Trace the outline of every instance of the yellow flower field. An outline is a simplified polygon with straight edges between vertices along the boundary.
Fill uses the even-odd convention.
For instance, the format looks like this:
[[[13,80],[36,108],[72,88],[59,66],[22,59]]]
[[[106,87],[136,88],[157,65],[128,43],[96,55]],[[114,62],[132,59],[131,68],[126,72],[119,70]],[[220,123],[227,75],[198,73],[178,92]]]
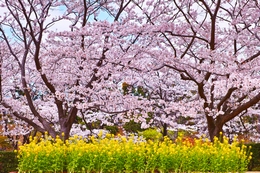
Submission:
[[[67,172],[80,173],[86,172],[91,173],[97,172],[110,173],[131,173],[129,172],[138,173],[159,172],[163,173],[170,172],[245,172],[247,169],[247,165],[251,157],[249,150],[250,149],[240,145],[236,140],[231,144],[228,143],[228,139],[226,137],[222,143],[215,139],[214,143],[209,142],[209,140],[204,138],[196,139],[192,142],[179,138],[174,142],[166,137],[163,141],[145,141],[132,136],[127,138],[123,136],[115,137],[112,135],[107,135],[105,139],[91,137],[87,139],[77,136],[72,137],[68,140],[64,141],[58,137],[54,139],[46,135],[41,139],[31,139],[30,144],[23,145],[18,152],[19,162],[19,172],[42,173],[62,172],[66,170]]]

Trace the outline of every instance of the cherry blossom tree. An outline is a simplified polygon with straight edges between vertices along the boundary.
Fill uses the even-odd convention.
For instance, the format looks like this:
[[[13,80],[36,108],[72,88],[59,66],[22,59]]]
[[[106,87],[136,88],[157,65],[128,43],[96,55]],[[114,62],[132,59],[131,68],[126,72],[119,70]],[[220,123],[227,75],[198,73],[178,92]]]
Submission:
[[[26,131],[30,131],[31,127],[41,132],[48,131],[50,135],[54,137],[58,134],[64,133],[67,139],[73,125],[76,121],[76,117],[91,109],[93,114],[97,114],[102,105],[106,104],[107,108],[113,106],[112,102],[116,97],[113,88],[113,84],[106,80],[110,75],[109,69],[113,66],[112,64],[104,65],[105,54],[108,50],[106,44],[108,44],[108,36],[102,34],[102,28],[106,29],[107,22],[96,22],[92,27],[95,32],[86,29],[88,19],[95,20],[100,10],[110,13],[110,7],[113,2],[87,1],[26,1],[20,0],[11,2],[6,0],[1,2],[1,7],[7,11],[1,18],[1,37],[2,41],[1,50],[2,61],[1,88],[2,93],[1,104],[5,110],[15,117],[31,126]],[[54,32],[52,26],[65,21],[69,22],[71,32]],[[116,15],[113,19],[115,23],[127,5],[122,2],[118,9],[114,9],[118,12],[113,11]],[[53,17],[52,12],[60,8],[66,8],[64,13],[59,16]],[[107,111],[111,114],[113,112],[109,110],[104,110],[103,112]],[[104,68],[103,72],[98,68]],[[109,102],[103,102],[106,98]],[[87,46],[88,50],[84,51]],[[18,94],[21,90],[22,94]],[[98,106],[95,102],[99,102]]]
[[[206,1],[202,0],[198,1],[177,1],[150,1],[144,4],[136,2],[136,6],[140,9],[139,13],[141,17],[137,20],[143,19],[149,27],[149,36],[155,38],[153,41],[154,45],[148,48],[151,56],[154,56],[154,68],[158,71],[171,69],[178,73],[183,81],[188,81],[192,83],[198,99],[201,103],[199,108],[198,104],[190,105],[197,110],[196,113],[203,113],[207,123],[208,130],[211,140],[221,132],[225,124],[235,118],[244,115],[253,115],[258,114],[257,108],[260,97],[259,88],[259,40],[259,5],[257,1],[250,1],[246,0],[238,1],[234,0],[224,1]]]
[[[1,1],[2,8],[6,11],[1,18],[1,41],[2,69],[1,92],[2,96],[1,103],[4,112],[14,117],[16,126],[11,133],[27,133],[34,129],[42,133],[46,131],[54,137],[63,133],[65,140],[71,134],[78,134],[85,135],[87,126],[91,121],[102,120],[103,124],[109,125],[113,122],[119,122],[128,111],[135,114],[145,111],[144,107],[149,103],[130,95],[123,95],[119,85],[127,76],[123,77],[124,73],[131,74],[131,68],[125,68],[124,61],[129,61],[129,57],[140,52],[135,52],[133,46],[137,39],[132,40],[127,34],[123,34],[121,28],[127,23],[120,18],[131,12],[134,4],[128,7],[131,1],[61,1],[26,1],[20,0],[15,2]],[[101,12],[107,14],[112,22],[100,19]],[[65,24],[65,30],[58,29],[54,27]],[[56,11],[63,11],[60,15],[52,16]],[[121,51],[124,46],[130,51]]]
[[[169,113],[179,112],[183,115],[198,117],[203,116],[207,126],[209,135],[212,141],[214,136],[218,136],[226,128],[227,122],[231,121],[235,122],[239,121],[243,128],[248,129],[241,118],[243,116],[254,116],[258,114],[257,108],[260,97],[258,88],[259,84],[259,73],[258,69],[259,59],[259,38],[258,34],[259,28],[259,5],[257,1],[250,1],[246,0],[242,1],[202,1],[132,1],[135,10],[131,14],[125,15],[123,21],[129,21],[118,27],[128,27],[121,33],[135,43],[124,55],[124,59],[131,53],[131,60],[122,65],[130,70],[125,76],[133,75],[132,83],[139,82],[147,82],[142,86],[146,85],[148,80],[154,83],[149,85],[152,90],[160,89],[162,82],[155,77],[154,71],[163,76],[171,70],[175,72],[169,77],[172,82],[168,82],[168,87],[176,91],[180,91],[184,94],[188,90],[184,87],[179,88],[174,85],[177,79],[176,74],[181,78],[182,84],[190,87],[189,94],[183,99],[179,101],[171,101],[166,104],[164,111]],[[173,121],[164,115],[163,120],[169,124]],[[120,50],[115,45],[113,49],[126,51],[124,47],[119,44]],[[170,91],[166,98],[172,95]],[[161,97],[161,103],[166,100]],[[151,106],[153,101],[148,99]]]

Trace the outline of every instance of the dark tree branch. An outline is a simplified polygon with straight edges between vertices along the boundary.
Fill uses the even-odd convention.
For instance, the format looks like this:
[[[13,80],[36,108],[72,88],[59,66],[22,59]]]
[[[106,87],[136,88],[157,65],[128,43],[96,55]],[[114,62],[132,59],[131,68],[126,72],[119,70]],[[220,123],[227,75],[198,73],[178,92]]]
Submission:
[[[42,128],[35,123],[31,120],[23,116],[21,116],[23,115],[15,111],[11,111],[14,116],[22,120],[27,123],[33,127],[38,131],[42,132],[43,134],[45,131],[46,130]],[[5,102],[1,102],[1,105],[8,109],[12,110],[12,107],[6,103]]]
[[[222,121],[223,124],[229,121],[240,114],[241,113],[245,110],[246,110],[254,105],[260,101],[260,93],[259,93],[247,102],[241,105],[230,113],[230,114],[223,116]]]
[[[222,105],[229,99],[234,91],[238,89],[237,87],[233,88],[230,88],[225,95],[220,101],[217,105],[217,110],[220,110]]]

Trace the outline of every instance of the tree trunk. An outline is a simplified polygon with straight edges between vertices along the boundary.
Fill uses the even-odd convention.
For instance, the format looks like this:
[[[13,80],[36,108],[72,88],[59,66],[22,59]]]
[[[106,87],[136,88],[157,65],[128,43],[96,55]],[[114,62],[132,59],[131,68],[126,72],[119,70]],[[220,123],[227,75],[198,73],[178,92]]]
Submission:
[[[211,116],[207,116],[206,114],[208,129],[208,131],[210,138],[211,141],[214,142],[214,137],[220,138],[218,139],[222,141],[223,139],[221,138],[224,136],[219,134],[222,133],[223,133],[223,126],[224,124],[222,122],[222,118],[219,116],[218,116],[215,121],[214,118]]]
[[[69,138],[71,129],[73,124],[75,121],[77,115],[78,109],[75,107],[73,107],[68,113],[68,115],[64,117],[60,117],[60,125],[61,127],[60,132],[59,136],[60,134],[61,139],[66,140]]]
[[[167,136],[167,124],[165,122],[163,125],[163,136]]]

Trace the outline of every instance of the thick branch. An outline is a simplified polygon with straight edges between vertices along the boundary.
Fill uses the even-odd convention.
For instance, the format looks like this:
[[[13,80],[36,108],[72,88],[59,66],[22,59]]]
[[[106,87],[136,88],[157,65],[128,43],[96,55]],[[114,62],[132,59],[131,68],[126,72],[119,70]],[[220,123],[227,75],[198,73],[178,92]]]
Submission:
[[[229,99],[231,95],[237,88],[237,87],[233,88],[230,88],[225,95],[218,104],[217,107],[217,108],[219,111],[222,105],[223,105],[225,101]]]
[[[46,131],[31,120],[25,117],[24,117],[19,113],[15,111],[16,112],[12,112],[13,115],[18,118],[24,121],[36,129],[36,130],[41,132],[45,132]],[[12,109],[11,106],[4,102],[1,102],[1,105],[8,109]]]
[[[222,123],[223,121],[223,124],[229,121],[240,114],[241,113],[245,110],[249,108],[254,105],[260,101],[260,93],[259,93],[249,101],[243,104],[234,110],[230,114],[223,116]]]
[[[253,60],[259,56],[260,56],[260,51],[257,52],[257,53],[248,58],[242,62],[241,61],[241,65],[242,65],[249,62]]]

